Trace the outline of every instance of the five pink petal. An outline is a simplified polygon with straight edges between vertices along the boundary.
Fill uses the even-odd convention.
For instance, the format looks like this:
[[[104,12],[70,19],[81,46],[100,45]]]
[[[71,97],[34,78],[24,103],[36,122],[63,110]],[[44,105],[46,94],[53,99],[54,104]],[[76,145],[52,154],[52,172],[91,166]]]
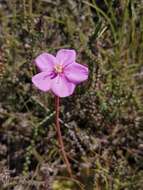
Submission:
[[[88,79],[88,69],[86,66],[79,64],[75,62],[76,57],[76,53],[75,50],[62,49],[57,52],[56,58],[52,55],[47,53],[43,53],[36,58],[35,61],[36,66],[38,67],[41,72],[32,77],[32,81],[35,86],[42,91],[47,91],[51,90],[54,94],[60,97],[66,97],[71,95],[74,91],[77,84],[82,82]],[[63,72],[59,74],[60,73],[55,73],[54,68],[56,64],[59,64],[63,66]]]

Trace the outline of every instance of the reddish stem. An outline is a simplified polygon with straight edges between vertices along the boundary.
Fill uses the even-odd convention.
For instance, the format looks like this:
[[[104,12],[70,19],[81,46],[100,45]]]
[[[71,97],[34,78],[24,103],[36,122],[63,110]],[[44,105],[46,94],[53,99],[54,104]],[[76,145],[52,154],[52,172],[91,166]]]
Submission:
[[[55,97],[56,103],[56,131],[58,136],[58,140],[62,154],[64,161],[67,167],[67,171],[68,171],[70,177],[72,177],[72,172],[70,164],[67,156],[65,150],[62,136],[60,127],[59,118],[60,108],[59,103],[60,101],[58,96]]]

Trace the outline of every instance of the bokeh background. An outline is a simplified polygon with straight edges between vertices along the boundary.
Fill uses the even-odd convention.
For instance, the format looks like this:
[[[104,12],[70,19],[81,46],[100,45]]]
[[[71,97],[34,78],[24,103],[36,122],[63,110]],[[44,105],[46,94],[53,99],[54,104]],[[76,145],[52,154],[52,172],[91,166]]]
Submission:
[[[138,0],[36,0],[0,0],[0,190],[43,190],[46,183],[49,190],[143,190],[143,133],[142,129],[143,123],[143,0]],[[87,64],[90,70],[90,76],[88,81],[77,87],[73,96],[61,99],[61,125],[66,151],[68,154],[76,180],[70,179],[67,174],[66,167],[59,152],[57,138],[54,126],[55,124],[55,118],[54,96],[48,93],[42,93],[33,87],[31,82],[31,78],[37,71],[33,64],[33,60],[36,56],[45,51],[54,54],[61,48],[74,48],[77,52],[77,59],[79,63]]]

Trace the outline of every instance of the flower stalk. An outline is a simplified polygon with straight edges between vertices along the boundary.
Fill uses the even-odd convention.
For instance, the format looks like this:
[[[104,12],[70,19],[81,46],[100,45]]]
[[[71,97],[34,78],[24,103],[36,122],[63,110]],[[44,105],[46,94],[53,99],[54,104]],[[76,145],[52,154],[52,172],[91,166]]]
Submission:
[[[65,151],[64,144],[61,132],[59,119],[60,109],[60,104],[59,106],[60,102],[60,98],[57,96],[55,96],[56,110],[56,131],[58,136],[58,140],[60,147],[60,148],[62,155],[64,161],[67,167],[67,171],[68,171],[70,177],[72,177],[72,173],[71,166],[66,153]]]

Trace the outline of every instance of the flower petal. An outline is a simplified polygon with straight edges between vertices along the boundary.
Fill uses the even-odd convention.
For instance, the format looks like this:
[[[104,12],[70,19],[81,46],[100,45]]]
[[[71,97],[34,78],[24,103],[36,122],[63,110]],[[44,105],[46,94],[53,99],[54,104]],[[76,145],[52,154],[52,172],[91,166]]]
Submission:
[[[74,64],[71,64],[66,67],[65,66],[64,73],[65,75],[68,80],[76,84],[77,84],[88,79],[88,74],[89,72],[87,67],[83,65],[76,63],[72,63]]]
[[[32,77],[32,81],[35,86],[42,91],[48,91],[50,89],[51,85],[51,79],[49,73],[45,72],[40,72],[42,73],[36,74],[36,75]]]
[[[57,77],[55,77],[52,81],[51,89],[54,94],[60,97],[66,97],[71,95],[72,93],[73,95],[74,90],[76,85],[70,82],[66,79],[64,75],[57,75]]]
[[[43,53],[41,54],[35,59],[35,63],[40,70],[41,71],[52,71],[54,66],[56,62],[56,58],[52,55],[47,53]]]
[[[73,61],[74,63],[76,58],[76,54],[75,50],[66,49],[62,49],[58,51],[56,57],[58,64],[63,64],[65,66],[72,63]]]

